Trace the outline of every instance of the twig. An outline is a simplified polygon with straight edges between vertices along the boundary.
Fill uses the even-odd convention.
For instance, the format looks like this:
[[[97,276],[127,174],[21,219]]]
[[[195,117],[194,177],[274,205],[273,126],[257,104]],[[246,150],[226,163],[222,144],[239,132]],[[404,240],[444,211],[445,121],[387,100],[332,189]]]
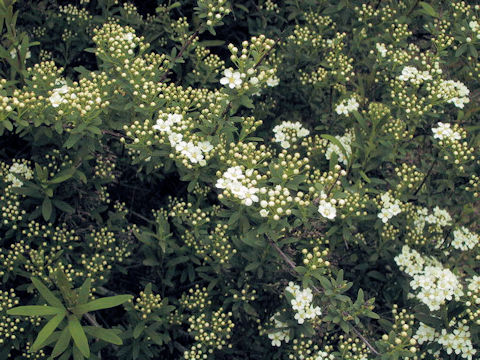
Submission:
[[[430,175],[433,170],[433,169],[435,165],[438,160],[438,155],[432,163],[427,173],[418,187],[413,194],[414,196],[417,195],[417,194],[425,183],[427,179]]]
[[[84,315],[87,320],[91,325],[96,327],[100,327],[99,323],[96,320],[94,316],[89,313],[85,313]]]
[[[270,239],[269,238],[269,242],[272,246],[277,252],[285,261],[292,269],[295,273],[296,272],[295,268],[295,264],[280,248],[277,244]],[[357,329],[352,325],[351,324],[352,329],[355,333],[365,344],[370,350],[375,355],[379,356],[381,355],[368,341],[360,332],[358,329]],[[322,293],[324,292],[315,286],[311,287],[318,293]],[[349,316],[350,316],[348,313],[344,312],[344,315]]]
[[[367,339],[353,326],[352,325],[352,329],[355,333],[366,345],[370,350],[373,353],[378,356],[382,355],[367,341]]]
[[[182,57],[186,49],[200,33],[200,30],[198,30],[193,33],[183,45],[177,55],[172,59],[172,63],[175,64],[176,60],[177,60]],[[165,72],[159,80],[159,82],[163,82],[171,72],[172,70],[173,69],[169,69],[169,70]]]

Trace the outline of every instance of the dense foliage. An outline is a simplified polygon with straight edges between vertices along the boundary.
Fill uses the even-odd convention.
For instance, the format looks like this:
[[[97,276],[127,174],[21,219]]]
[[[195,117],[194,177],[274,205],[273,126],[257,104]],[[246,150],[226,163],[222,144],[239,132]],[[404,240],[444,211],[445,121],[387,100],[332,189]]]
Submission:
[[[253,0],[162,0],[132,3],[115,0],[43,1],[0,0],[0,217],[0,359],[346,359],[476,359],[479,353],[480,307],[479,197],[480,95],[480,6],[463,1]]]

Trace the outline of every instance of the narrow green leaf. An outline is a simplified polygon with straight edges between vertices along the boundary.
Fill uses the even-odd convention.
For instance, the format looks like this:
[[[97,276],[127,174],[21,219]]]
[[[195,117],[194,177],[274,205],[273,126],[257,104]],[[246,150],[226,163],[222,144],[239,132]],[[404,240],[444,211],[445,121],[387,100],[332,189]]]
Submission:
[[[42,215],[45,221],[47,221],[50,219],[52,212],[52,203],[49,197],[45,197],[42,204]]]
[[[86,333],[98,339],[117,345],[122,345],[123,343],[121,338],[116,334],[114,330],[110,329],[105,329],[101,327],[90,326],[86,326],[82,328],[84,329]]]
[[[86,304],[76,306],[75,311],[80,314],[83,314],[87,312],[110,308],[120,305],[131,299],[133,297],[130,295],[116,295],[118,296],[106,297],[94,300]]]
[[[59,172],[55,177],[51,179],[48,183],[52,184],[56,184],[61,183],[71,178],[74,174],[76,170],[75,166],[71,168],[65,169]]]
[[[39,350],[47,339],[55,330],[65,317],[66,313],[62,312],[62,313],[58,314],[51,319],[42,329],[39,333],[30,350],[31,352],[35,352]]]
[[[90,351],[87,338],[79,320],[74,316],[70,316],[68,320],[68,328],[76,346],[77,346],[80,351],[82,355],[88,359],[90,355]]]
[[[87,303],[89,294],[90,294],[91,283],[91,279],[89,277],[88,279],[84,281],[84,282],[78,290],[78,302],[79,304],[83,304]]]
[[[36,278],[31,278],[31,280],[36,289],[39,291],[40,295],[44,298],[47,303],[54,307],[56,307],[65,310],[65,308],[62,303],[41,281]]]
[[[425,2],[419,2],[419,4],[427,14],[433,17],[438,17],[438,15],[437,13],[431,5]]]
[[[56,344],[55,345],[51,355],[54,358],[62,354],[67,348],[70,342],[71,336],[69,332],[68,327],[65,327],[62,331],[60,336]]]
[[[59,209],[64,212],[71,214],[75,211],[75,209],[67,203],[63,201],[59,200],[53,200],[53,204]]]
[[[32,305],[30,306],[21,306],[12,308],[7,310],[7,315],[20,316],[38,316],[55,315],[65,311],[60,308],[50,306],[36,305]]]

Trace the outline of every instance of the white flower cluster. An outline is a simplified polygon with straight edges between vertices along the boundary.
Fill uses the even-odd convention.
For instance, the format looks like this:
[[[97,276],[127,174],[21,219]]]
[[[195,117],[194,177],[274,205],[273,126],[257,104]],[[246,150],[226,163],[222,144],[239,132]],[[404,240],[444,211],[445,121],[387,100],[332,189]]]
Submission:
[[[290,148],[291,144],[296,142],[300,137],[304,137],[310,134],[309,130],[302,127],[302,125],[300,122],[296,122],[284,121],[284,122],[274,127],[273,131],[275,135],[274,140],[275,142],[279,142],[281,147],[285,149]]]
[[[352,149],[351,145],[354,140],[354,134],[352,130],[348,130],[343,136],[337,136],[335,137],[342,145],[346,153],[344,154],[340,147],[335,144],[330,142],[325,153],[326,160],[330,160],[332,153],[336,153],[338,157],[338,162],[345,164],[343,165],[348,165],[348,160],[352,153]]]
[[[198,164],[201,166],[206,166],[206,161],[204,155],[210,152],[214,148],[209,141],[203,141],[196,144],[190,141],[184,141],[182,134],[174,131],[174,127],[181,124],[184,115],[178,114],[161,114],[157,120],[155,125],[153,125],[153,129],[157,130],[168,135],[168,137],[171,147],[186,158],[193,164]]]
[[[445,350],[449,355],[455,352],[458,356],[460,353],[463,358],[471,360],[476,351],[473,347],[471,340],[471,334],[467,325],[460,324],[455,330],[454,328],[453,333],[449,333],[443,328],[440,334],[434,329],[420,322],[420,325],[413,338],[420,344],[436,341],[443,346]]]
[[[376,46],[376,48],[379,53],[381,57],[386,57],[387,53],[387,49],[385,44],[383,43],[377,43]]]
[[[353,96],[348,99],[345,99],[338,104],[335,108],[336,113],[340,115],[342,114],[347,116],[350,112],[358,110],[359,106],[357,99]]]
[[[439,310],[440,306],[444,304],[446,300],[450,301],[453,298],[457,299],[463,295],[462,287],[458,279],[449,269],[445,269],[440,266],[425,266],[422,272],[414,275],[410,285],[413,290],[421,289],[420,290],[416,297],[428,306],[431,311]]]
[[[425,323],[420,322],[420,325],[416,332],[416,334],[412,337],[420,344],[422,344],[426,342],[431,342],[435,340],[437,334],[436,333],[435,329],[424,324]]]
[[[474,248],[478,243],[480,238],[477,234],[471,233],[466,227],[461,227],[453,231],[454,239],[452,242],[452,246],[457,249],[465,251]]]
[[[425,221],[428,223],[439,226],[440,227],[444,227],[449,225],[452,223],[452,219],[448,211],[441,209],[438,206],[434,208],[433,213],[425,217]]]
[[[455,140],[459,140],[461,139],[461,135],[457,132],[452,130],[451,128],[451,124],[449,123],[445,123],[439,122],[436,128],[432,128],[433,136],[435,138],[440,140],[444,140],[447,139],[452,141]]]
[[[319,204],[318,211],[322,216],[331,220],[333,220],[336,216],[336,208],[332,201],[328,201],[326,200],[327,196],[322,190],[322,192],[320,196],[320,200]]]
[[[387,223],[392,217],[398,215],[402,211],[400,207],[401,206],[401,202],[397,199],[393,199],[390,194],[390,193],[387,192],[381,195],[381,199],[383,206],[378,216],[382,221],[383,223]]]
[[[469,26],[473,32],[478,32],[477,37],[479,40],[480,38],[480,24],[476,21],[474,20],[469,22]]]
[[[270,320],[274,322],[275,328],[279,330],[268,334],[269,339],[271,340],[272,346],[276,346],[279,347],[281,346],[281,342],[284,341],[287,343],[290,341],[288,325],[278,320],[277,317],[280,314],[278,313],[273,316],[272,316]]]
[[[434,258],[424,258],[416,251],[411,249],[405,244],[402,249],[402,253],[395,257],[395,261],[402,271],[413,277],[413,280],[409,283],[413,290],[421,289],[416,297],[428,306],[431,311],[439,310],[441,305],[447,300],[449,301],[453,298],[457,299],[463,295],[462,286],[457,277],[448,269],[443,268],[441,264]]]
[[[406,273],[411,276],[420,273],[423,269],[425,262],[424,258],[415,250],[410,248],[407,244],[402,247],[402,252],[394,258],[395,261],[399,268]]]
[[[431,74],[427,71],[420,71],[415,67],[411,66],[407,66],[403,68],[401,75],[397,76],[399,80],[407,82],[407,81],[412,83],[416,85],[419,85],[428,80],[432,80],[432,78]]]
[[[317,316],[321,315],[321,310],[319,306],[314,307],[312,303],[313,299],[313,294],[310,288],[301,290],[300,286],[293,283],[294,282],[289,282],[289,284],[286,288],[286,292],[287,291],[295,297],[291,301],[292,309],[296,311],[295,318],[299,324],[303,324],[307,319],[313,319]]]
[[[11,182],[13,187],[19,187],[23,186],[23,181],[21,180],[29,180],[33,178],[33,172],[26,164],[22,163],[14,163],[10,166],[9,170],[9,174],[5,177],[6,182]],[[20,176],[21,178],[18,177]]]
[[[328,353],[324,351],[320,351],[314,355],[313,358],[315,360],[334,360],[335,358],[333,354],[328,354]]]
[[[468,290],[474,293],[479,293],[480,291],[480,276],[476,275],[469,279],[467,280],[469,284],[468,285]],[[480,297],[478,297],[478,304],[480,304]]]
[[[280,79],[276,76],[274,74],[274,76],[267,78],[266,82],[267,86],[271,87],[275,87],[279,85]]]
[[[438,91],[438,96],[444,100],[448,103],[452,103],[459,108],[464,108],[464,105],[470,101],[468,97],[470,93],[469,89],[460,81],[446,80],[440,83],[438,87],[439,93]]]
[[[237,71],[232,71],[232,69],[225,69],[224,72],[224,77],[221,78],[220,81],[221,84],[229,87],[232,89],[236,88],[241,86],[242,82],[243,82],[241,73]]]
[[[436,341],[443,346],[445,350],[449,356],[453,352],[458,355],[461,354],[462,357],[471,360],[476,351],[473,347],[471,340],[471,334],[469,330],[469,327],[461,324],[459,324],[458,328],[453,330],[453,333],[447,333],[447,330],[443,329],[441,334]]]
[[[54,89],[52,94],[49,98],[50,101],[53,107],[57,107],[62,104],[64,103],[68,103],[68,100],[62,95],[65,95],[69,93],[70,89],[67,85],[65,80],[63,79],[58,79],[55,81],[55,85],[60,86],[60,87]],[[70,96],[72,99],[76,99],[76,95],[72,93]]]
[[[246,174],[244,174],[240,166],[234,166],[236,167],[231,167],[223,174],[221,178],[217,180],[216,187],[222,189],[229,191],[233,196],[241,200],[243,204],[247,206],[251,206],[254,202],[258,202],[259,200],[258,196],[256,195],[260,189],[253,186],[246,181],[248,177],[252,175],[253,170],[250,169],[246,171]]]

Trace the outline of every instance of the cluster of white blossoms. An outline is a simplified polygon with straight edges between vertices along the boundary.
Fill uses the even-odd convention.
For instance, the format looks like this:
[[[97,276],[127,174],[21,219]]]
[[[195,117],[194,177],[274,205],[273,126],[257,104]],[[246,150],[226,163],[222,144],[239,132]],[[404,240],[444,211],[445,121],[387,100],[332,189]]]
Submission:
[[[281,314],[277,313],[270,318],[270,320],[274,322],[275,329],[278,329],[278,331],[268,333],[268,337],[271,341],[272,346],[276,346],[279,347],[281,346],[281,342],[284,341],[287,343],[290,341],[289,333],[289,329],[287,324],[280,321],[276,318]]]
[[[9,167],[9,172],[5,178],[5,181],[10,182],[13,187],[20,187],[24,184],[22,180],[29,180],[33,178],[33,172],[26,164],[22,163],[15,162]]]
[[[416,85],[419,85],[428,80],[432,80],[432,75],[427,71],[420,71],[415,67],[411,66],[407,66],[403,68],[401,75],[397,76],[400,81],[410,82]]]
[[[474,20],[469,22],[469,26],[473,32],[479,33],[477,35],[478,40],[479,38],[480,40],[480,25],[478,21]]]
[[[340,115],[343,114],[343,115],[347,115],[353,111],[354,111],[358,110],[359,106],[359,104],[355,96],[350,97],[350,98],[342,100],[335,108],[336,113]]]
[[[476,233],[471,233],[468,229],[464,227],[460,227],[453,231],[454,238],[451,244],[454,248],[465,251],[472,249],[478,244],[480,238]]]
[[[378,216],[382,221],[383,223],[387,223],[392,217],[398,215],[402,211],[400,205],[401,207],[401,202],[397,199],[393,199],[389,192],[387,192],[381,195],[382,207],[382,208]]]
[[[462,286],[457,277],[448,269],[443,268],[440,264],[433,266],[425,266],[422,272],[414,275],[410,285],[413,290],[420,290],[416,297],[421,301],[428,306],[431,311],[439,310],[441,305],[445,304],[446,300],[458,299],[463,295]]]
[[[353,130],[349,130],[342,136],[334,136],[341,144],[346,153],[344,153],[342,149],[338,146],[332,142],[330,142],[325,153],[326,160],[330,160],[333,153],[336,153],[338,157],[338,162],[345,164],[343,165],[348,165],[348,160],[352,153],[352,143],[355,139]]]
[[[444,328],[437,340],[438,343],[442,345],[445,350],[450,356],[453,352],[458,355],[460,354],[463,358],[471,360],[473,355],[477,353],[476,352],[471,341],[471,334],[469,330],[469,327],[462,324],[459,324],[457,328],[453,330],[453,333],[449,333]]]
[[[433,209],[433,214],[428,214],[430,215],[425,216],[425,220],[427,223],[441,227],[444,227],[449,225],[452,223],[452,219],[447,210],[441,209],[437,206]]]
[[[415,334],[413,337],[419,344],[421,344],[434,341],[435,339],[438,335],[438,333],[436,333],[435,329],[421,322],[420,321],[420,325]]]
[[[461,140],[461,136],[458,132],[453,130],[450,123],[445,123],[439,122],[436,128],[432,128],[433,136],[435,138],[441,140]]]
[[[442,329],[441,333],[438,332],[433,328],[420,322],[420,325],[413,338],[420,344],[431,342],[437,342],[443,346],[445,350],[449,355],[455,352],[458,356],[460,353],[463,358],[471,360],[476,351],[473,347],[471,340],[471,334],[468,327],[460,323],[457,328],[453,330],[453,332],[448,333],[446,329]]]
[[[479,293],[480,291],[480,276],[476,275],[469,279],[467,280],[469,284],[468,285],[468,290],[474,293]],[[480,301],[480,298],[478,298],[478,301]]]
[[[224,70],[224,77],[221,78],[220,81],[221,84],[229,87],[232,89],[239,87],[240,87],[243,81],[242,78],[245,76],[238,71],[234,71],[230,68]]]
[[[296,122],[284,121],[282,124],[276,125],[273,129],[274,135],[275,133],[274,141],[280,143],[281,148],[287,149],[291,147],[292,143],[295,143],[299,138],[304,137],[310,134],[309,130],[304,128],[300,122]]]
[[[217,188],[226,190],[232,195],[237,198],[241,200],[243,205],[250,206],[255,202],[259,201],[257,194],[260,189],[256,187],[250,182],[248,178],[252,175],[253,171],[252,169],[247,170],[245,174],[243,172],[241,166],[235,166],[231,167],[224,172],[221,178],[217,180],[216,185]]]
[[[444,100],[448,103],[452,103],[459,108],[464,108],[464,105],[470,101],[469,96],[470,92],[468,88],[460,81],[448,80],[444,80],[438,85],[436,93],[438,97]]]
[[[206,166],[205,154],[209,153],[214,148],[209,141],[201,141],[196,144],[191,141],[185,141],[182,133],[174,131],[177,127],[181,128],[181,123],[183,119],[183,115],[179,114],[164,114],[162,112],[152,128],[168,135],[168,139],[172,148],[177,152],[181,154],[193,164],[198,164],[201,166]]]
[[[333,200],[327,201],[327,196],[322,190],[320,197],[318,211],[322,216],[331,220],[333,220],[336,216],[336,209],[335,205],[336,201]]]
[[[402,253],[395,257],[395,261],[402,271],[413,277],[413,280],[409,283],[413,290],[419,289],[419,293],[415,296],[428,306],[431,311],[439,310],[440,306],[444,304],[446,300],[451,301],[454,297],[457,301],[463,294],[462,285],[456,276],[448,269],[443,268],[441,264],[434,258],[424,258],[417,252],[404,245],[402,249]]]
[[[421,272],[425,264],[425,260],[416,250],[412,249],[407,245],[402,246],[402,252],[394,258],[396,263],[400,269],[409,275],[412,276]]]
[[[292,309],[296,311],[295,318],[299,324],[303,324],[307,319],[313,319],[316,317],[321,315],[321,310],[319,306],[314,307],[312,303],[313,299],[313,295],[312,290],[308,288],[301,290],[300,286],[289,281],[289,284],[286,288],[286,292],[287,291],[295,297],[290,301]]]
[[[385,44],[383,43],[377,43],[376,46],[376,48],[379,53],[381,57],[386,57],[387,53],[387,49]]]
[[[55,85],[61,87],[56,88],[52,91],[52,95],[49,98],[50,102],[53,107],[57,107],[61,105],[61,104],[68,103],[67,96],[64,96],[69,93],[70,89],[66,83],[67,82],[63,79],[58,79],[55,81]],[[72,99],[76,99],[76,95],[72,93],[70,96]]]

